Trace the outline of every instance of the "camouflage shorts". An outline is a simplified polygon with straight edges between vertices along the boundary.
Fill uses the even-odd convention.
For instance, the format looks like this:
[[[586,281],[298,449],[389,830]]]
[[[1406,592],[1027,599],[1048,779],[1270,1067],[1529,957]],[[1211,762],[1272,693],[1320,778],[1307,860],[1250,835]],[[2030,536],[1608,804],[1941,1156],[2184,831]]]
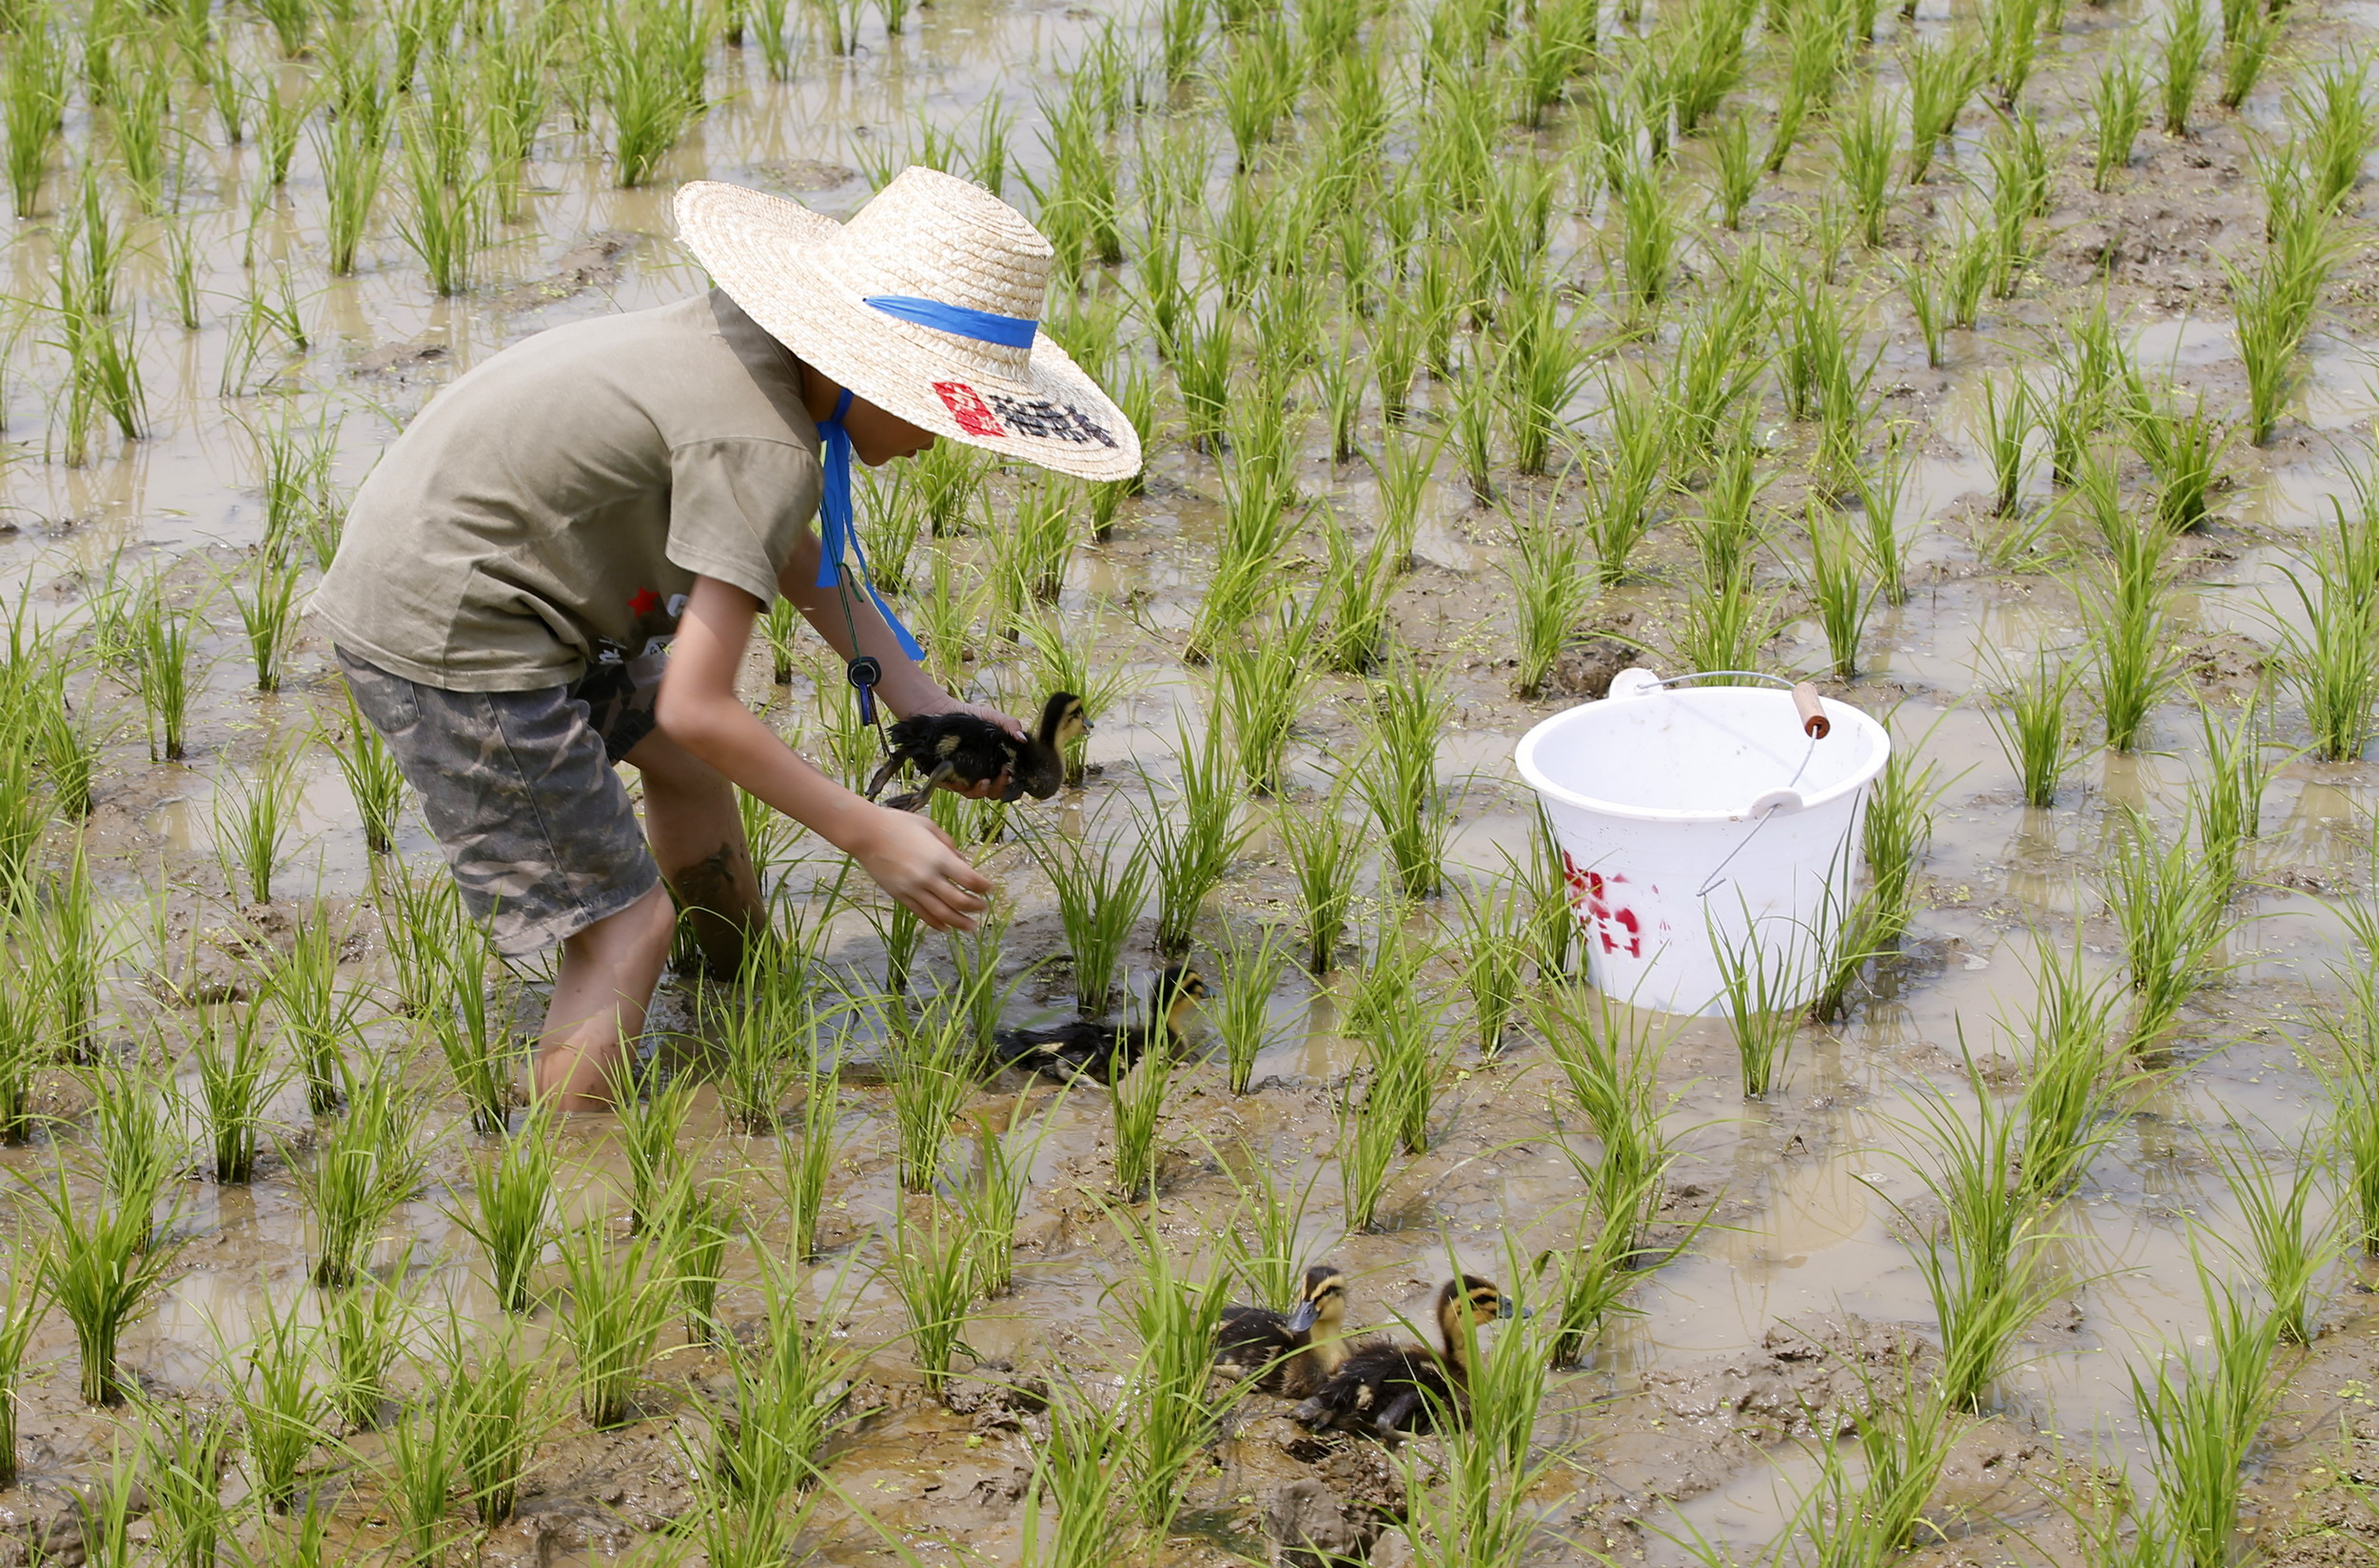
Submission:
[[[624,784],[612,767],[652,730],[658,673],[600,664],[573,685],[518,692],[458,692],[419,684],[334,649],[361,713],[387,741],[448,861],[468,910],[490,926],[498,951],[515,957],[543,950],[632,905],[659,882],[659,874]]]

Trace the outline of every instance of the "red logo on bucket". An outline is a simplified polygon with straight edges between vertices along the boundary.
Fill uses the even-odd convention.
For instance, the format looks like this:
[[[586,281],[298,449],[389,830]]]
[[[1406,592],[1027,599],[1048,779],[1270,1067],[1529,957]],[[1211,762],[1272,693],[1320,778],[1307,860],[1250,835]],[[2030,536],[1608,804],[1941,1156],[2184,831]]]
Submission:
[[[938,382],[932,383],[934,391],[940,397],[962,430],[976,437],[1004,438],[1009,434],[990,406],[970,384],[954,382]]]
[[[1626,882],[1624,876],[1578,868],[1564,850],[1562,862],[1569,898],[1583,925],[1589,923],[1605,954],[1624,951],[1629,957],[1642,956],[1641,921],[1633,911],[1618,903],[1618,895],[1613,890]]]

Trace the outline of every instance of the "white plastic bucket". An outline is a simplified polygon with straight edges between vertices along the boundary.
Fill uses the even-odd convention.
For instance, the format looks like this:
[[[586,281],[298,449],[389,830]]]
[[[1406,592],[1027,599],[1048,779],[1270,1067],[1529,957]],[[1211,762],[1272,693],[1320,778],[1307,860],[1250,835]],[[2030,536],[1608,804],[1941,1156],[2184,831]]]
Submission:
[[[1527,733],[1516,749],[1519,772],[1540,795],[1562,853],[1570,901],[1584,934],[1591,983],[1620,1000],[1669,1012],[1707,1015],[1722,1009],[1721,944],[1739,951],[1756,928],[1764,966],[1805,1003],[1817,990],[1822,941],[1847,903],[1861,857],[1857,833],[1867,791],[1889,758],[1889,736],[1879,724],[1848,704],[1822,701],[1831,732],[1815,741],[1805,734],[1791,693],[1777,688],[1659,686],[1651,672],[1632,668],[1614,678],[1608,696],[1548,718]]]

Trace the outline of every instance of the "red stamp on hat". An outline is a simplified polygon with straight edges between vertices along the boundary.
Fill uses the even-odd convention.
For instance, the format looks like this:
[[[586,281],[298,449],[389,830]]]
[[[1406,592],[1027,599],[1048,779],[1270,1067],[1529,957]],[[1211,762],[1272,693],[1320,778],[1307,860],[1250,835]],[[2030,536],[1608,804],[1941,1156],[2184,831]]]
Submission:
[[[1004,438],[1009,434],[989,405],[973,388],[966,383],[954,382],[932,382],[933,389],[941,399],[961,429],[968,434],[978,437]]]

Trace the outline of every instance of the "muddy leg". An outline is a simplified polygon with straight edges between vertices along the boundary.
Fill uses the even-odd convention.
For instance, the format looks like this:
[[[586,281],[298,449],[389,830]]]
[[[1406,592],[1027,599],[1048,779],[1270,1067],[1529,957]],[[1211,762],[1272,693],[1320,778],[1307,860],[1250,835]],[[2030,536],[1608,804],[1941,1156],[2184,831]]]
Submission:
[[[723,775],[657,733],[639,743],[624,758],[642,772],[645,830],[656,860],[688,922],[707,971],[715,978],[731,978],[740,966],[747,936],[763,926],[765,914],[731,785]]]
[[[666,891],[657,887],[631,906],[565,939],[546,1018],[534,1054],[534,1093],[564,1111],[600,1109],[611,1104],[610,1088],[626,1040],[633,1040],[642,1029],[649,1001],[667,956],[675,920]]]

